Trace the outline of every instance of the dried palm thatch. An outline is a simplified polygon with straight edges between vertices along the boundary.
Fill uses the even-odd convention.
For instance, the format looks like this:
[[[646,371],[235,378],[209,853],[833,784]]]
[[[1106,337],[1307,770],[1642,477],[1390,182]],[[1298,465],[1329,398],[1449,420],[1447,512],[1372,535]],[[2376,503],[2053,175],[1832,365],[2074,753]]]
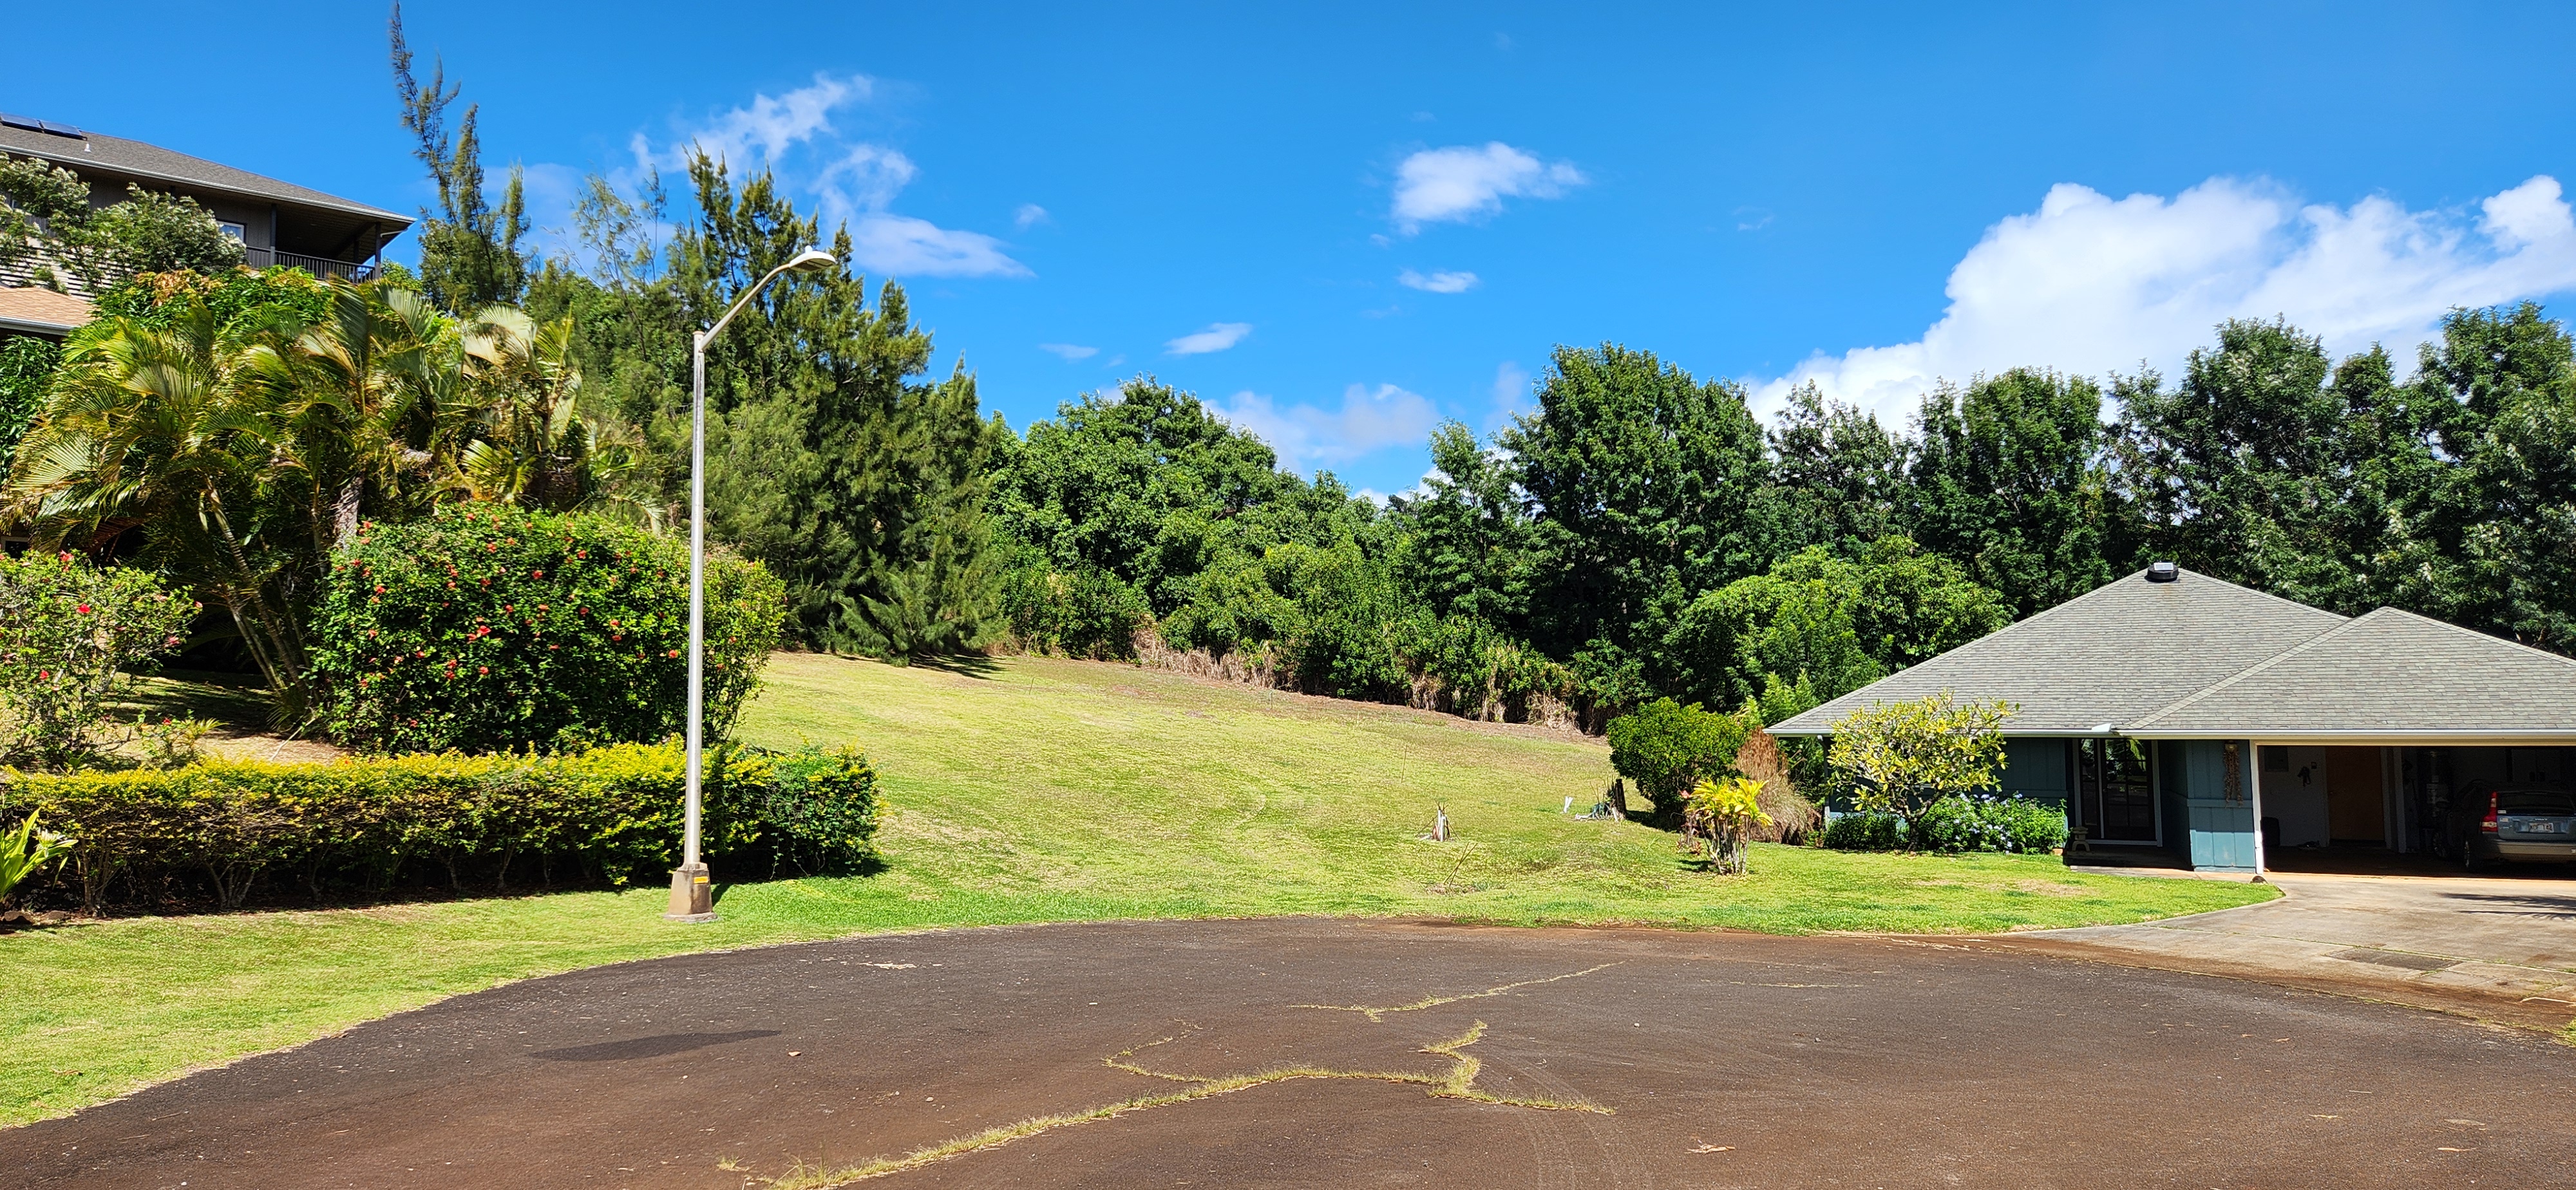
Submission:
[[[1823,818],[1820,808],[1794,787],[1778,745],[1765,731],[1755,730],[1747,737],[1737,754],[1736,767],[1741,774],[1762,784],[1757,803],[1772,822],[1750,836],[1759,841],[1800,844],[1808,831],[1821,825]]]

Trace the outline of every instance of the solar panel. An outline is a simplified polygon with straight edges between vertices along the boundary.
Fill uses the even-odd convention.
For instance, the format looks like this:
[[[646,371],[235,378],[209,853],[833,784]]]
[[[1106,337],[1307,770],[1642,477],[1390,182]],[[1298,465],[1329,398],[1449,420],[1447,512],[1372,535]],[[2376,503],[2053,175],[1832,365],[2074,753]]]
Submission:
[[[41,122],[33,118],[9,113],[0,112],[0,125],[32,131],[41,131]]]
[[[54,135],[77,139],[85,139],[82,132],[76,127],[49,121],[38,121],[43,132]]]

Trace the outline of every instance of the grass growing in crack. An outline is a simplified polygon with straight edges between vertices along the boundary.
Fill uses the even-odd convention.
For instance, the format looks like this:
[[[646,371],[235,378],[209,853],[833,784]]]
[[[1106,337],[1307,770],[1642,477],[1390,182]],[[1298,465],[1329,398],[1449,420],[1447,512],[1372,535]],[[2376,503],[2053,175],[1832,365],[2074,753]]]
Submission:
[[[0,1125],[57,1115],[196,1068],[311,1039],[393,1012],[517,979],[628,959],[894,929],[1129,917],[1418,914],[1504,923],[1714,925],[1770,931],[1976,932],[2145,920],[2268,899],[2271,887],[2074,873],[2048,857],[1854,855],[1755,844],[1751,876],[1715,877],[1684,870],[1670,836],[1634,823],[1577,821],[1557,812],[1569,793],[1587,804],[1612,776],[1600,741],[1392,707],[1300,696],[1109,664],[1014,657],[974,672],[782,654],[742,730],[753,743],[853,742],[869,750],[883,777],[887,870],[871,877],[783,881],[726,888],[713,926],[663,923],[663,891],[585,892],[343,910],[129,920],[0,935],[0,961],[18,994],[0,998]],[[1446,844],[1422,840],[1436,802],[1445,803],[1459,837]]]
[[[1050,1131],[1148,1110],[1223,1096],[1273,1084],[1302,1079],[1375,1081],[1426,1087],[1429,1096],[1532,1109],[1614,1114],[1613,1109],[1581,1101],[1561,1101],[1500,1096],[1474,1087],[1482,1062],[1464,1051],[1483,1037],[1487,1023],[1478,1019],[1460,1036],[1423,1046],[1417,1052],[1450,1058],[1450,1069],[1438,1077],[1403,1071],[1348,1071],[1309,1066],[1284,1066],[1251,1073],[1220,1076],[1192,1076],[1153,1070],[1128,1061],[1137,1051],[1178,1039],[1170,1036],[1103,1059],[1109,1067],[1141,1076],[1186,1084],[1185,1090],[1136,1097],[1093,1108],[1034,1117],[927,1146],[899,1156],[882,1157],[837,1170],[817,1170],[801,1165],[771,1184],[773,1190],[821,1190],[913,1170]]]
[[[1560,975],[1499,985],[1482,991],[1449,996],[1431,996],[1406,1004],[1388,1007],[1299,1004],[1289,1006],[1295,1008],[1362,1013],[1373,1023],[1380,1022],[1386,1014],[1421,1010],[1460,1001],[1498,996],[1519,988],[1556,982],[1588,975],[1621,963],[1612,962]]]

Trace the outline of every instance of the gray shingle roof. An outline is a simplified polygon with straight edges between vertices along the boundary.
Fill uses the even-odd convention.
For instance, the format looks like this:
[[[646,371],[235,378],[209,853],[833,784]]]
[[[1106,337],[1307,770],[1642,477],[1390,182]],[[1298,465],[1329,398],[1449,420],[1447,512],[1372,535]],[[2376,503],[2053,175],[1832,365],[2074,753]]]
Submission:
[[[2145,736],[2208,735],[2288,737],[2417,737],[2534,736],[2576,734],[2576,660],[2392,608],[2381,608],[2309,640],[2124,727],[2125,731]]]
[[[0,124],[0,152],[21,156],[36,156],[80,171],[83,166],[137,177],[231,192],[264,200],[297,203],[407,227],[411,217],[134,140],[92,133],[73,138]]]
[[[2105,723],[2125,726],[2348,622],[2345,617],[2186,570],[2172,583],[2150,583],[2143,570],[1774,725],[1772,734],[1827,734],[1834,722],[1862,707],[1949,691],[1961,699],[2007,699],[2021,709],[2004,724],[2007,735],[2082,735]]]

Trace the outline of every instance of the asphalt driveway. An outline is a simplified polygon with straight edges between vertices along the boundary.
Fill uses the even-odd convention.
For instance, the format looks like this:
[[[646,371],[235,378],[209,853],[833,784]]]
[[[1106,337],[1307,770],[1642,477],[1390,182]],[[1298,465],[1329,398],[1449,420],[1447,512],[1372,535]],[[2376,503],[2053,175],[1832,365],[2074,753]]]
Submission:
[[[1635,931],[1519,930],[1378,922],[1267,920],[1095,924],[965,930],[692,956],[598,968],[467,996],[156,1088],[67,1118],[0,1133],[0,1184],[24,1187],[728,1187],[879,1162],[885,1184],[924,1186],[2216,1186],[2576,1185],[2576,1050],[2529,1032],[2244,982],[1911,941]]]

